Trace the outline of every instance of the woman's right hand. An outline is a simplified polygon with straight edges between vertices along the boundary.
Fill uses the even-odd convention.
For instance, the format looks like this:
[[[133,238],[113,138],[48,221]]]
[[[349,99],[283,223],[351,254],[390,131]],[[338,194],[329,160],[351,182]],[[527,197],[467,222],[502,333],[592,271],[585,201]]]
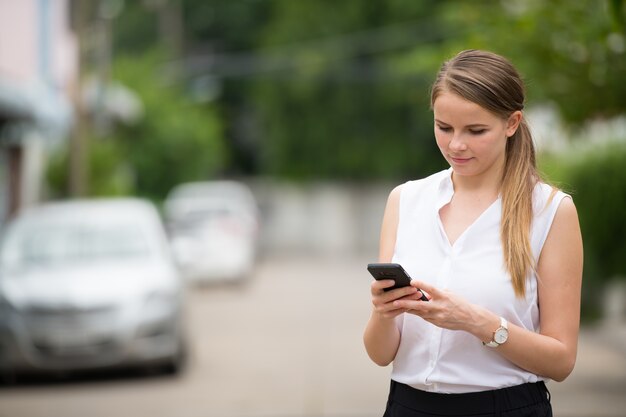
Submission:
[[[418,289],[412,286],[409,286],[388,291],[383,290],[391,287],[395,284],[393,280],[374,280],[371,285],[371,295],[374,312],[381,317],[387,319],[392,319],[406,311],[406,308],[399,308],[393,305],[393,302],[400,299],[412,299],[419,300],[421,293]]]

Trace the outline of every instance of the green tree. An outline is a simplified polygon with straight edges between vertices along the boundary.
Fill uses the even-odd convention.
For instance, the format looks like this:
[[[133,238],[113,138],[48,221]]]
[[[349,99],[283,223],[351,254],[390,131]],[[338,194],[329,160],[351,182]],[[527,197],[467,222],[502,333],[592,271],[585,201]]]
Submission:
[[[358,0],[301,2],[289,0],[212,0],[171,0],[180,3],[183,17],[184,58],[178,61],[181,79],[190,95],[207,98],[207,88],[212,91],[206,105],[218,109],[229,154],[229,173],[268,174],[298,178],[402,178],[419,176],[444,166],[432,141],[432,119],[427,102],[430,83],[441,62],[461,49],[476,48],[490,49],[509,57],[526,77],[529,102],[553,101],[567,120],[579,124],[592,117],[620,114],[626,106],[626,84],[621,81],[625,72],[624,3],[620,0],[569,0],[504,2],[495,0],[461,1]],[[141,52],[164,40],[155,9],[146,8],[146,2],[130,2],[115,23],[115,50],[122,54]]]
[[[569,122],[580,123],[592,117],[605,117],[623,113],[626,106],[626,84],[622,81],[626,70],[626,41],[623,25],[616,23],[623,20],[623,6],[621,1],[606,0],[602,1],[592,0],[570,1],[566,0],[509,2],[488,0],[472,2],[449,1],[445,3],[441,18],[446,27],[461,29],[461,36],[449,42],[453,49],[481,48],[493,50],[511,58],[526,78],[531,100],[555,102],[564,118]]]
[[[115,126],[107,135],[89,138],[90,195],[95,196],[129,194],[136,194],[158,201],[162,200],[173,186],[182,182],[208,179],[218,175],[228,164],[228,155],[224,148],[221,124],[216,109],[194,103],[179,87],[170,84],[160,75],[163,61],[158,53],[144,53],[141,57],[132,56],[118,57],[115,62],[112,78],[132,88],[141,100],[143,107],[143,116],[136,124]],[[67,151],[63,151],[53,159],[48,174],[52,195],[65,195],[67,180]]]
[[[442,36],[436,26],[426,22],[437,8],[437,2],[377,1],[322,2],[277,1],[263,32],[261,52],[257,57],[258,69],[254,95],[256,111],[263,135],[260,139],[260,171],[274,175],[302,179],[319,178],[365,179],[388,178],[408,178],[426,174],[444,166],[432,137],[432,119],[428,107],[428,89],[436,67],[420,72],[421,67],[411,71],[397,64],[397,56],[407,53],[420,41],[438,42]]]
[[[117,130],[112,140],[118,141],[123,144],[129,164],[133,167],[137,193],[159,200],[163,198],[170,189],[180,182],[209,179],[219,174],[224,167],[228,165],[228,157],[224,147],[221,123],[215,108],[199,105],[190,100],[185,93],[174,85],[167,85],[167,80],[160,77],[161,61],[156,54],[148,54],[140,58],[133,56],[120,57],[116,61],[114,77],[134,89],[143,102],[145,116],[139,123]]]

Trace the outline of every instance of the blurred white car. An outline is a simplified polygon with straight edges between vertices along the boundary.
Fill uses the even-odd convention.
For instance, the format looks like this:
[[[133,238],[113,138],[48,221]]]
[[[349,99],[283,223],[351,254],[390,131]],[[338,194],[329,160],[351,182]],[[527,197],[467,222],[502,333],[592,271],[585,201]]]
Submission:
[[[255,264],[258,232],[258,209],[256,201],[250,189],[243,183],[225,180],[181,184],[171,191],[164,204],[164,212],[175,254],[185,277],[193,282],[234,281],[244,279],[250,275]]]
[[[23,212],[5,228],[0,249],[0,372],[67,371],[126,366],[158,367],[173,373],[180,369],[185,358],[182,315],[183,287],[171,254],[164,228],[156,208],[150,202],[130,198],[47,203]]]

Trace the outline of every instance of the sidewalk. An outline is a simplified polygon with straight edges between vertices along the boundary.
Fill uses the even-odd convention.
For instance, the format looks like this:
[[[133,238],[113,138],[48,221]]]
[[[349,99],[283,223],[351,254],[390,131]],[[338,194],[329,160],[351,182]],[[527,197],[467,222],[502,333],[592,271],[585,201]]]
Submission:
[[[606,322],[588,329],[588,331],[600,340],[601,340],[618,352],[619,352],[626,356],[626,321],[619,323],[612,323]]]
[[[608,327],[605,323],[591,327],[583,327],[580,334],[577,364],[572,374],[563,383],[551,382],[548,386],[552,394],[552,400],[555,417],[626,417],[626,324]]]

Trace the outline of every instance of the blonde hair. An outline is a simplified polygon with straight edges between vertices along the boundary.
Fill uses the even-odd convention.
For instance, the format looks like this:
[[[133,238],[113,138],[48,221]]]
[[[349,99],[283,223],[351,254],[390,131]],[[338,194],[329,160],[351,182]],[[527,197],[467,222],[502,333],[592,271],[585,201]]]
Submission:
[[[533,215],[532,204],[532,196],[534,185],[540,180],[536,165],[535,150],[530,130],[523,116],[520,124],[514,134],[507,141],[505,152],[505,162],[501,184],[502,212],[500,233],[502,242],[505,266],[511,277],[514,290],[517,297],[525,296],[526,280],[529,274],[535,268],[529,235]],[[523,82],[517,71],[510,62],[501,56],[487,51],[467,50],[460,53],[442,65],[431,90],[431,107],[442,92],[448,91],[477,104],[501,118],[506,119],[514,112],[523,110],[525,95]]]

